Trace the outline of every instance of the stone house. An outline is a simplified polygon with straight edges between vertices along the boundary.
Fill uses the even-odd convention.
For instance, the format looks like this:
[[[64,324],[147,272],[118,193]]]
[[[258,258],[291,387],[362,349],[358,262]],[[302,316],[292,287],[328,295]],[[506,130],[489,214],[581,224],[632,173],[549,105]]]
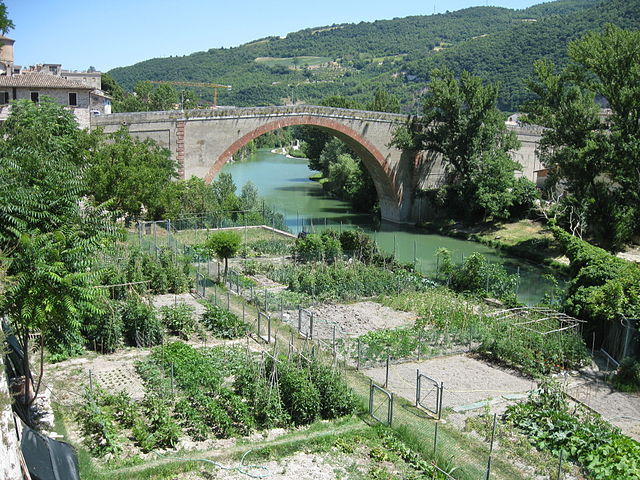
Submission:
[[[0,35],[0,121],[5,120],[10,112],[10,102],[19,99],[27,99],[37,102],[45,96],[50,97],[60,104],[66,106],[73,111],[81,128],[89,128],[91,115],[103,115],[111,113],[111,98],[101,90],[101,72],[80,72],[63,70],[61,64],[40,64],[24,69],[13,63],[13,40]]]

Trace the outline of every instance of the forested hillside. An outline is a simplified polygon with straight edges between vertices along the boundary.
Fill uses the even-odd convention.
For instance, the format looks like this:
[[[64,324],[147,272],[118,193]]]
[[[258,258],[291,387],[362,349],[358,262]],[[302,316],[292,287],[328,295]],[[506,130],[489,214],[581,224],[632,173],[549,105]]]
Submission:
[[[315,103],[329,95],[342,95],[364,103],[374,90],[381,88],[400,97],[404,111],[411,112],[417,109],[420,93],[424,88],[434,67],[447,65],[456,72],[466,69],[488,80],[501,80],[503,88],[499,106],[506,111],[515,111],[526,97],[523,81],[533,73],[532,64],[535,59],[545,56],[564,63],[567,42],[580,36],[588,30],[601,29],[607,21],[628,28],[640,28],[640,0],[560,0],[520,10],[491,7],[478,7],[442,14],[320,27],[291,33],[284,38],[268,37],[238,47],[197,52],[187,56],[152,59],[132,66],[113,69],[110,73],[126,90],[132,90],[138,82],[149,80],[212,82],[234,85],[232,90],[220,92],[220,103],[224,105],[251,106],[296,102]],[[201,88],[197,93],[210,100],[211,92]]]

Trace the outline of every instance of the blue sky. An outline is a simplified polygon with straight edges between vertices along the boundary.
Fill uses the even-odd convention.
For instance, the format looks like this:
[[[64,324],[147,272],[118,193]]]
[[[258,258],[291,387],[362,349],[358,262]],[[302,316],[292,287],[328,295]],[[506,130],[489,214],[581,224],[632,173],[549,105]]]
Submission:
[[[273,35],[282,35],[309,27],[428,14],[435,12],[452,11],[471,6],[491,5],[512,8],[523,8],[542,2],[538,0],[411,0],[405,1],[377,0],[277,0],[265,1],[243,0],[110,0],[103,2],[93,0],[5,0],[9,15],[16,28],[7,34],[15,40],[15,63],[25,66],[40,63],[62,63],[65,69],[85,69],[92,65],[102,71],[156,57],[184,55],[213,48],[236,46],[260,38]]]

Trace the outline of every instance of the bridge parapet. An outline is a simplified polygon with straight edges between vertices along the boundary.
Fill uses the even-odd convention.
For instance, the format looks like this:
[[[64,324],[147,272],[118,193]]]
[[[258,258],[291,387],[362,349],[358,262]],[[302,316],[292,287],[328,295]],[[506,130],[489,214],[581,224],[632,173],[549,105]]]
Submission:
[[[93,116],[92,121],[93,126],[105,125],[139,123],[204,119],[227,118],[281,117],[291,116],[308,115],[323,117],[392,123],[403,123],[410,119],[407,115],[367,111],[308,105],[296,105],[294,106],[240,107],[223,107],[215,109],[172,110],[168,111],[120,113],[102,116]]]

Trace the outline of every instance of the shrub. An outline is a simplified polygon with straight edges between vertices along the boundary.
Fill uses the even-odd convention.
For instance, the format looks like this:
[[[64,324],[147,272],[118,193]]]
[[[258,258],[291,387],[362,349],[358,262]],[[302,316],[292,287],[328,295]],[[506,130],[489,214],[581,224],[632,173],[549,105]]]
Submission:
[[[289,413],[294,424],[301,425],[311,423],[319,417],[321,408],[320,397],[320,393],[317,388],[310,379],[307,371],[297,368],[295,364],[287,361],[282,361],[277,367],[281,394],[285,407]]]
[[[570,261],[571,280],[568,287],[564,307],[569,314],[590,322],[592,329],[604,330],[608,322],[616,321],[623,317],[634,318],[640,316],[640,267],[634,263],[621,259],[570,234],[555,225],[550,226],[554,236],[563,246]]]
[[[544,382],[539,391],[531,394],[526,402],[507,407],[505,417],[524,433],[537,448],[550,451],[555,455],[564,452],[584,467],[588,472],[590,478],[598,480],[637,478],[640,474],[640,444],[623,435],[599,416],[585,409],[570,409],[558,385],[550,382]]]
[[[518,275],[509,275],[502,265],[489,263],[487,259],[479,253],[473,253],[466,257],[462,266],[453,265],[450,254],[446,249],[439,249],[437,253],[439,260],[439,269],[438,276],[441,281],[446,281],[454,291],[480,295],[489,295],[512,304],[517,304],[516,291],[518,283]]]
[[[248,332],[249,326],[244,322],[235,314],[224,308],[213,304],[207,303],[205,306],[205,311],[202,316],[201,321],[207,329],[208,329],[216,336],[222,338],[230,339],[242,337]]]
[[[320,398],[320,414],[323,419],[333,419],[354,413],[358,405],[358,401],[341,376],[330,367],[315,361],[308,366],[311,380],[319,392],[323,392]]]
[[[620,390],[629,392],[640,391],[640,362],[627,356],[621,363],[613,379],[614,385]]]
[[[321,234],[308,234],[303,237],[296,239],[293,250],[297,260],[302,262],[321,261],[332,263],[342,256],[342,248],[339,240],[334,232],[330,231],[326,231]]]
[[[119,302],[113,301],[106,301],[102,308],[102,312],[89,315],[83,326],[83,333],[87,342],[87,346],[103,353],[113,353],[123,345],[123,321]]]
[[[122,314],[123,324],[126,338],[129,345],[146,347],[161,344],[164,334],[164,329],[162,324],[157,317],[153,307],[136,298],[132,297],[123,305]]]
[[[196,323],[194,315],[195,309],[194,307],[185,303],[181,303],[174,306],[164,306],[160,308],[160,313],[162,322],[170,333],[179,336],[184,339],[188,339],[196,330]]]
[[[77,412],[76,418],[80,424],[80,428],[82,433],[85,437],[89,448],[94,455],[102,456],[108,453],[115,454],[119,453],[122,449],[122,440],[116,423],[112,413],[104,404],[101,400],[105,392],[100,387],[96,386],[93,390],[87,389],[84,395],[84,401]]]

